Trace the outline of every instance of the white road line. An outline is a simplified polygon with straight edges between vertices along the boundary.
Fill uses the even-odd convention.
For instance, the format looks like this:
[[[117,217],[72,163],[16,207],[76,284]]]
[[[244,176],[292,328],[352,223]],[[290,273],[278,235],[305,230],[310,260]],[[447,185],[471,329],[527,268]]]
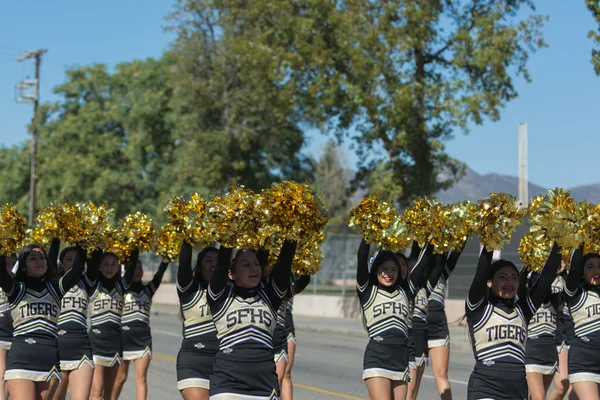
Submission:
[[[173,333],[173,332],[158,330],[154,329],[153,328],[152,333],[156,333],[160,335],[172,336],[182,338],[181,333]]]
[[[450,383],[456,383],[456,384],[468,386],[468,382],[460,380],[453,379],[449,379]],[[425,375],[424,373],[423,378],[426,378],[435,380],[435,377],[433,376]]]

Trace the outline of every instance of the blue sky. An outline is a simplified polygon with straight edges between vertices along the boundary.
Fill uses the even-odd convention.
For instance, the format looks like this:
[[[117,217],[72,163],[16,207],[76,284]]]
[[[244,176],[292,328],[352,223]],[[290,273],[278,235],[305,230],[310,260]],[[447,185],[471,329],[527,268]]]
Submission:
[[[593,19],[585,7],[584,0],[539,0],[538,11],[551,17],[544,31],[549,47],[532,56],[529,66],[534,81],[529,85],[521,79],[515,83],[520,96],[504,108],[500,121],[473,127],[468,137],[457,131],[454,139],[446,144],[450,155],[466,163],[478,173],[517,174],[517,131],[519,123],[527,121],[529,129],[529,179],[538,185],[568,187],[600,181],[597,171],[600,137],[596,114],[600,108],[600,77],[596,77],[590,63],[591,41],[586,38],[588,30],[596,28]],[[32,106],[14,102],[14,85],[21,79],[33,76],[33,63],[14,63],[15,56],[25,49],[45,48],[49,50],[42,60],[41,91],[42,102],[53,99],[52,88],[63,81],[65,67],[101,62],[112,66],[120,62],[149,57],[159,57],[173,39],[173,35],[164,32],[164,16],[172,10],[171,0],[141,0],[89,2],[70,0],[41,1],[23,0],[0,3],[0,144],[11,145],[24,141],[27,136],[25,127],[32,117]],[[311,132],[307,152],[318,154],[327,138]],[[357,160],[346,145],[350,164]]]

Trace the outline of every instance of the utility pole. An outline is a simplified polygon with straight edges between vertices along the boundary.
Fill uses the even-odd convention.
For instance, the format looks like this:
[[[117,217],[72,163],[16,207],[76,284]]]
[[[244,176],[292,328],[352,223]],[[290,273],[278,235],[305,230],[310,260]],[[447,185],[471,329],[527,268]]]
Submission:
[[[519,199],[524,206],[527,206],[528,202],[528,152],[527,148],[528,140],[527,136],[528,134],[527,123],[520,123],[518,130],[518,147],[519,169]]]
[[[29,50],[15,60],[19,62],[29,59],[33,59],[35,63],[35,79],[23,81],[17,85],[17,102],[32,104],[34,105],[34,112],[32,120],[33,131],[30,152],[30,191],[29,214],[29,226],[33,225],[36,209],[36,188],[37,184],[36,173],[36,158],[38,142],[38,137],[39,133],[36,119],[39,102],[39,93],[40,71],[41,58],[48,50]]]

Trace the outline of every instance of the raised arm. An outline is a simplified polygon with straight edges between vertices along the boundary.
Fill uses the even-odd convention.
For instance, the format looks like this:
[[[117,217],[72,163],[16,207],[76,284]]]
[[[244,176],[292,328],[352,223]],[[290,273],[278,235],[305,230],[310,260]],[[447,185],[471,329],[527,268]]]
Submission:
[[[291,274],[292,264],[297,245],[296,241],[290,241],[286,240],[283,245],[280,251],[276,266],[271,273],[272,282],[280,293],[281,297],[286,293],[289,285]]]
[[[429,243],[421,251],[415,265],[409,273],[409,287],[410,293],[414,296],[418,291],[419,284],[423,278],[423,274],[424,274],[430,262],[432,262],[434,246]]]
[[[479,258],[475,275],[472,282],[468,293],[467,302],[467,309],[471,311],[475,310],[485,299],[487,291],[487,284],[489,268],[492,262],[493,251],[489,251],[484,247],[482,247]]]
[[[58,271],[58,261],[60,249],[60,245],[61,243],[59,239],[57,238],[53,238],[51,242],[50,246],[48,250],[48,258],[49,258],[48,262],[51,264],[55,271]]]
[[[158,269],[149,285],[152,294],[154,294],[159,287],[162,281],[165,272],[169,264],[168,262],[161,261],[161,262]]]
[[[136,267],[139,256],[139,249],[135,249],[130,256],[127,263],[125,267],[125,272],[123,278],[123,283],[126,289],[128,289],[132,282]]]
[[[193,278],[192,263],[192,246],[184,240],[183,241],[180,248],[179,259],[179,264],[177,272],[177,287],[180,292],[184,292],[189,289],[192,285],[194,280]]]
[[[524,266],[519,273],[519,285],[518,292],[517,294],[519,299],[525,298],[527,294],[528,290],[527,289],[527,276],[529,272]]]
[[[209,285],[209,301],[214,303],[224,292],[227,285],[232,252],[232,248],[221,245],[218,252],[218,260],[217,265],[212,275]]]
[[[98,248],[93,250],[90,256],[86,261],[87,266],[87,270],[85,274],[86,279],[88,284],[92,285],[98,280],[100,264],[101,264],[103,253],[103,249]]]
[[[256,252],[256,256],[260,266],[264,269],[268,266],[269,250],[261,249]]]
[[[8,295],[12,293],[14,289],[15,283],[8,273],[6,267],[6,256],[0,256],[0,286],[4,292]]]
[[[570,267],[568,275],[565,284],[564,288],[564,292],[569,298],[574,296],[577,292],[581,285],[581,279],[583,271],[583,246],[578,247],[580,248],[574,250],[571,256],[570,263]]]
[[[289,292],[290,296],[294,296],[301,293],[308,285],[309,284],[311,279],[311,275],[302,275],[291,283],[290,286]]]
[[[359,292],[363,292],[367,286],[369,282],[369,266],[368,268],[370,245],[363,239],[359,246],[357,257],[357,288]]]
[[[428,297],[432,293],[437,284],[439,279],[443,273],[447,263],[447,257],[446,253],[441,255],[436,255],[434,258],[434,267],[428,278],[425,288]]]
[[[73,287],[78,283],[85,270],[85,252],[82,248],[77,248],[75,260],[72,268],[63,275],[59,280],[59,287],[61,295],[63,296]]]
[[[549,256],[541,271],[538,279],[529,292],[529,296],[527,297],[531,314],[532,316],[534,314],[546,298],[551,289],[552,284],[561,265],[561,257],[558,246],[554,243]]]

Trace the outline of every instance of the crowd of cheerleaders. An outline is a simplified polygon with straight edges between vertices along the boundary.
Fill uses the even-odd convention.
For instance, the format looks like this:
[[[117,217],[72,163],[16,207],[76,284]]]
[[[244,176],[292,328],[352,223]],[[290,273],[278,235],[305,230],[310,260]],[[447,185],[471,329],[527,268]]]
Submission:
[[[145,376],[151,356],[149,317],[151,300],[168,265],[163,262],[151,283],[141,284],[143,269],[134,250],[122,275],[116,255],[94,251],[87,260],[81,248],[66,248],[59,253],[60,243],[54,239],[47,254],[40,246],[28,245],[19,253],[14,277],[9,274],[16,260],[2,257],[6,268],[0,268],[0,283],[4,298],[0,328],[6,366],[4,374],[12,400],[63,398],[69,384],[72,399],[87,399],[92,386],[92,398],[117,399],[126,377],[128,361],[135,360],[138,398],[146,398]],[[569,380],[579,399],[599,398],[600,364],[594,354],[600,340],[600,255],[573,251],[567,278],[560,274],[562,258],[555,244],[541,272],[527,274],[505,259],[492,262],[492,253],[483,247],[466,303],[466,317],[476,362],[468,387],[468,399],[543,399],[558,365],[561,371],[555,399],[564,397]],[[309,276],[292,278],[291,267],[297,244],[286,240],[273,270],[264,277],[263,268],[268,258],[267,252],[208,247],[198,253],[195,270],[192,266],[192,247],[185,242],[181,245],[177,284],[183,322],[183,342],[177,358],[177,385],[184,399],[248,397],[258,399],[291,398],[286,346],[293,348],[293,326],[288,308],[291,298],[309,284]],[[440,397],[451,398],[447,373],[449,335],[444,313],[444,285],[460,256],[460,251],[438,256],[430,243],[421,249],[414,245],[410,257],[384,250],[369,260],[370,246],[363,240],[358,250],[357,290],[369,339],[364,358],[363,375],[371,400],[416,398],[428,350],[439,359],[436,375]],[[92,321],[88,331],[87,316]]]
[[[130,362],[134,361],[137,399],[147,399],[146,377],[151,357],[152,342],[149,322],[152,298],[160,284],[168,264],[163,262],[149,284],[142,284],[143,269],[136,250],[129,258],[123,272],[116,255],[97,250],[88,256],[81,248],[68,247],[59,252],[61,243],[55,239],[47,252],[39,245],[27,245],[18,255],[0,258],[0,327],[0,365],[11,399],[65,399],[68,387],[72,400],[103,399],[118,399],[126,379]],[[295,334],[292,313],[293,297],[308,285],[311,276],[292,275],[292,263],[296,249],[296,242],[284,241],[274,268],[269,273],[264,269],[269,257],[268,251],[236,250],[222,246],[202,248],[192,266],[193,248],[184,241],[181,245],[176,287],[180,303],[180,316],[183,321],[183,341],[177,357],[177,388],[185,400],[250,396],[255,399],[292,398],[291,370],[295,351]],[[7,397],[6,389],[0,389],[0,400]]]

